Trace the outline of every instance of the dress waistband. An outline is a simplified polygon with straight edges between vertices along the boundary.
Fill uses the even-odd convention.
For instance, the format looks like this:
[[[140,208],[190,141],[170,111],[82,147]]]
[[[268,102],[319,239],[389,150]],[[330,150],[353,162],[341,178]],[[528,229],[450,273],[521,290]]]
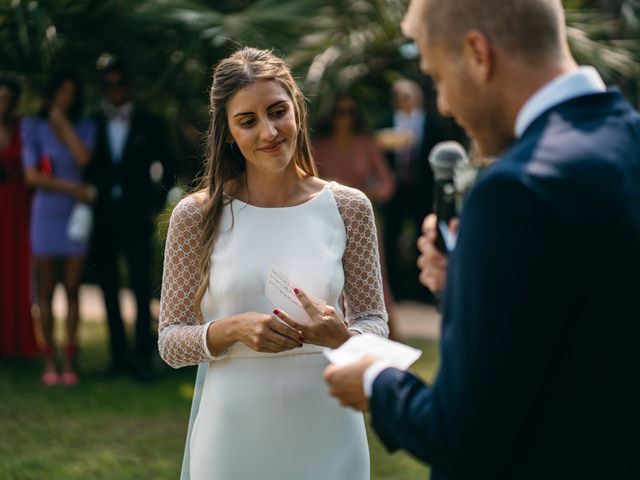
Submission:
[[[301,348],[298,348],[278,353],[271,353],[257,352],[242,344],[240,344],[233,347],[225,358],[228,359],[236,359],[249,358],[254,359],[258,358],[263,359],[267,359],[280,358],[289,356],[312,355],[317,355],[322,354],[326,347],[324,347],[313,345],[305,345]]]

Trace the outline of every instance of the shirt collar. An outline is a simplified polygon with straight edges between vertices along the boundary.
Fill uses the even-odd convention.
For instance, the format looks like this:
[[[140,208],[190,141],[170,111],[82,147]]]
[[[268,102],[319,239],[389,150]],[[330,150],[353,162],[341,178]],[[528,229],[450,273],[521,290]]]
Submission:
[[[550,108],[573,98],[606,91],[606,86],[596,69],[590,66],[583,66],[576,70],[562,75],[546,84],[527,100],[516,117],[515,130],[516,139],[521,137],[527,128],[541,115]]]
[[[119,118],[127,120],[130,118],[134,108],[133,102],[128,102],[118,107],[115,106],[107,102],[104,106],[104,112],[107,118]]]
[[[425,111],[421,108],[417,108],[408,113],[400,110],[396,110],[394,113],[397,118],[407,119],[410,120],[419,119],[425,115]]]

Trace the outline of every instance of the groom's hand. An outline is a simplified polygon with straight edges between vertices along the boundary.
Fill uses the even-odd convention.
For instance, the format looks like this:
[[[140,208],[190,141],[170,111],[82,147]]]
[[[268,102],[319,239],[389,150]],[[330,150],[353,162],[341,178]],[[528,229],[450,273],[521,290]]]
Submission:
[[[444,289],[446,282],[446,272],[448,260],[446,255],[439,251],[435,244],[437,235],[437,218],[434,214],[430,214],[424,220],[422,227],[422,234],[418,240],[417,244],[420,254],[417,261],[417,265],[420,270],[419,281],[433,292],[439,292]],[[449,223],[449,228],[453,234],[458,232],[458,219],[456,218]]]
[[[363,384],[363,376],[368,367],[372,365],[377,359],[371,356],[367,356],[357,362],[343,366],[329,365],[324,372],[324,378],[329,386],[329,393],[338,399],[343,406],[350,407],[363,412],[369,410],[369,400],[365,394]]]

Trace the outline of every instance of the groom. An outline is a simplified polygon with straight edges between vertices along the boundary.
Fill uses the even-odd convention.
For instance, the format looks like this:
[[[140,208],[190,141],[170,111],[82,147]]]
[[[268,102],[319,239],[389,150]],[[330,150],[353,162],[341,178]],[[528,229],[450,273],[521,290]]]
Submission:
[[[402,26],[420,47],[422,71],[432,76],[439,92],[438,106],[442,113],[452,115],[476,141],[482,155],[498,157],[471,192],[462,215],[457,246],[449,258],[441,346],[441,366],[433,385],[426,385],[411,374],[384,365],[370,358],[344,367],[329,366],[324,374],[332,393],[345,405],[371,411],[373,427],[389,450],[404,449],[431,465],[434,479],[640,479],[640,307],[640,118],[616,89],[607,90],[594,68],[579,68],[569,52],[561,0],[414,0]]]

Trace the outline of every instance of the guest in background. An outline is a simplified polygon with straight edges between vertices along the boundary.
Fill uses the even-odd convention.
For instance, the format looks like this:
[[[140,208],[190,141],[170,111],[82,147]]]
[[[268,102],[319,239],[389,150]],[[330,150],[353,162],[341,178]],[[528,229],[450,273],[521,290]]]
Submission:
[[[104,106],[96,120],[97,128],[96,146],[88,177],[98,190],[98,197],[94,207],[95,228],[92,243],[92,262],[104,296],[110,333],[111,374],[125,373],[132,367],[136,378],[141,381],[150,380],[151,360],[156,341],[152,332],[150,302],[152,291],[151,281],[152,235],[155,229],[157,216],[164,206],[167,193],[173,181],[174,166],[167,140],[167,129],[163,119],[145,111],[134,103],[134,85],[128,69],[121,60],[113,60],[102,71]],[[121,286],[118,268],[120,255],[126,258],[129,283],[136,299],[135,350],[133,358],[129,355],[118,295]]]
[[[364,119],[352,96],[344,93],[337,96],[329,117],[318,127],[318,137],[313,144],[314,155],[322,177],[334,180],[362,191],[373,201],[383,203],[390,199],[394,191],[394,181],[390,170],[383,155],[376,145],[372,136],[367,133]]]
[[[418,282],[419,272],[414,262],[418,254],[416,244],[424,217],[432,211],[433,195],[433,176],[428,160],[429,151],[438,143],[447,140],[461,141],[465,135],[448,120],[441,117],[434,108],[426,108],[422,89],[416,82],[406,79],[400,79],[393,84],[392,89],[394,113],[386,126],[397,134],[395,142],[381,142],[381,147],[388,151],[387,157],[395,175],[397,186],[395,193],[386,206],[384,220],[384,247],[388,265],[390,282],[396,297],[424,298],[424,289]],[[412,234],[410,255],[401,255],[401,247],[399,243],[406,219],[411,224]],[[403,260],[405,256],[409,258],[408,267],[403,267]]]
[[[355,188],[365,193],[373,203],[379,205],[389,200],[394,191],[395,186],[393,177],[382,153],[377,146],[374,139],[367,131],[364,119],[353,97],[346,92],[337,95],[329,116],[318,126],[318,137],[313,144],[314,157],[321,177]],[[384,296],[386,306],[389,317],[389,338],[396,338],[394,317],[393,312],[395,303],[387,277],[384,257],[380,248]]]
[[[83,91],[83,84],[79,75],[73,70],[63,70],[53,75],[46,89],[43,106],[38,117],[24,119],[23,125],[23,160],[27,183],[35,189],[31,220],[31,247],[35,258],[38,296],[38,302],[45,345],[45,363],[42,378],[43,383],[49,386],[57,384],[74,385],[79,382],[74,363],[77,351],[77,335],[79,320],[78,294],[87,248],[87,242],[69,237],[69,224],[74,207],[78,202],[89,203],[96,197],[93,188],[83,181],[83,169],[89,163],[93,146],[95,129],[92,121],[81,118]],[[66,344],[63,357],[62,375],[57,374],[53,334],[52,300],[55,284],[62,281],[66,292],[68,307],[66,330]]]
[[[0,78],[0,223],[3,227],[0,232],[0,283],[2,287],[0,291],[0,356],[17,356],[29,358],[37,355],[38,349],[30,311],[30,253],[28,237],[28,229],[30,198],[21,163],[22,142],[20,136],[20,122],[16,114],[21,91],[18,83],[12,80]]]

